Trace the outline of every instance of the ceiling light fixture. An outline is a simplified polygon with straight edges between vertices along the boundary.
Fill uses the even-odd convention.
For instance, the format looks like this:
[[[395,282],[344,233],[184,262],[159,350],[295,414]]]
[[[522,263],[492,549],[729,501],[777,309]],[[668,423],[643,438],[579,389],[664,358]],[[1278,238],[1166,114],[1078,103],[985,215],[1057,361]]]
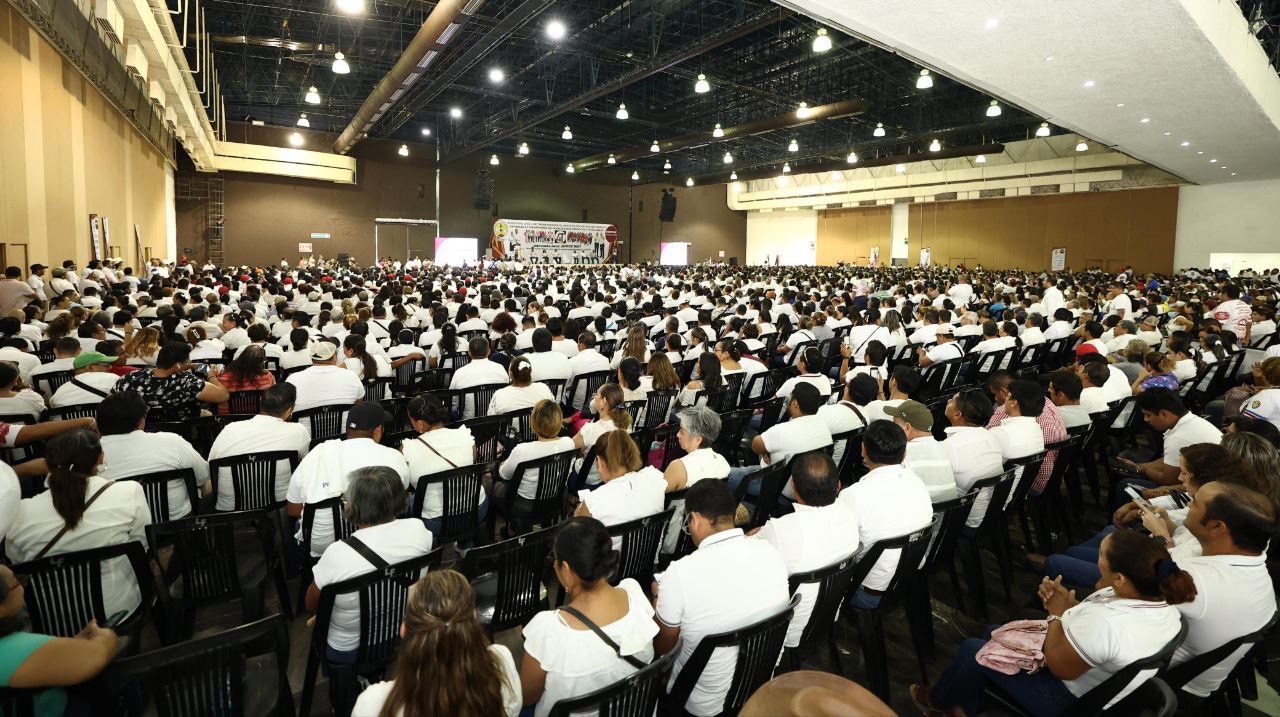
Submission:
[[[789,163],[784,162],[784,164],[782,170],[783,173],[786,174],[791,172],[791,169]]]
[[[1145,117],[1139,120],[1141,121],[1139,122],[1145,124],[1150,122],[1150,118]]]
[[[344,75],[350,73],[350,67],[342,52],[336,52],[331,67],[332,71],[336,74]]]
[[[937,152],[941,150],[941,145],[939,140],[935,138],[931,142],[928,148],[930,152]]]
[[[573,135],[570,126],[566,125],[563,131],[562,130],[561,138],[565,140],[573,140]]]
[[[409,152],[407,144],[402,144],[400,148],[399,148],[397,152],[400,156],[405,157],[409,157]]]
[[[1096,84],[1094,80],[1086,80],[1083,84],[1084,89],[1089,89],[1093,88]]]
[[[859,160],[855,151],[850,151],[846,157],[846,162],[849,164],[854,164]]]
[[[528,156],[530,151],[526,141],[521,143],[518,149],[518,155],[523,156]]]
[[[812,114],[807,102],[801,101],[796,111],[797,118],[802,119],[806,119]]]
[[[812,50],[816,53],[823,53],[829,51],[832,47],[832,42],[825,28],[819,28],[815,37],[812,43]]]
[[[567,29],[564,23],[557,19],[552,19],[546,26],[545,31],[548,38],[554,41],[562,40],[567,35]]]
[[[1122,108],[1125,107],[1125,103],[1117,103],[1115,106],[1118,108]]]
[[[1083,140],[1079,141],[1075,147],[1075,151],[1079,152],[1083,152],[1089,150],[1089,146],[1086,141]]]
[[[697,78],[694,89],[695,93],[704,94],[710,91],[711,87],[705,75],[700,73]]]
[[[422,127],[421,132],[422,136],[430,136],[431,134],[431,129],[426,127]]]
[[[729,164],[733,163],[734,159],[731,153],[726,151],[727,152],[723,155],[722,162],[725,164]]]
[[[720,123],[716,123],[714,127],[712,132],[712,136],[716,138],[722,138],[724,135],[724,131]]]
[[[1050,128],[1048,122],[1042,122],[1037,130],[1036,129],[1035,136],[1038,137],[1046,137],[1050,136]]]
[[[788,152],[794,153],[799,151],[799,146],[797,140],[792,139],[789,144],[787,148]]]
[[[988,18],[985,22],[985,28],[989,30],[997,28],[999,24],[999,18]]]
[[[610,154],[607,159],[607,164],[610,165],[615,165],[616,163],[616,159],[614,155]]]
[[[306,113],[302,113],[296,123],[297,126],[305,128],[310,128],[310,123],[307,117]]]
[[[1002,114],[1002,109],[997,100],[992,100],[986,110],[986,116],[991,118],[998,117]]]
[[[1197,151],[1196,154],[1199,155],[1203,155],[1204,153],[1204,151]]]
[[[656,153],[660,152],[660,148],[658,143],[656,139],[655,139],[650,147],[650,152]]]
[[[1162,133],[1165,136],[1170,136],[1172,132],[1166,131]]]
[[[450,117],[454,119],[460,119],[463,114],[461,108],[455,106],[450,108],[449,111]]]
[[[1216,158],[1212,158],[1208,161],[1211,163],[1217,163],[1218,160]]]
[[[1188,147],[1191,143],[1188,141],[1184,141],[1180,143],[1180,146],[1184,147]]]
[[[489,163],[492,166],[498,166],[500,163],[500,161],[497,154],[492,154]]]
[[[632,181],[638,181],[640,178],[638,171],[633,171],[631,178]]]
[[[565,172],[568,174],[573,174],[575,173],[575,169],[573,163],[569,163],[566,167]]]
[[[365,0],[337,0],[336,4],[339,10],[347,14],[364,14],[366,7]]]
[[[984,154],[980,154],[975,157],[975,164],[985,164],[987,160]]]
[[[876,127],[873,132],[873,137],[883,137],[887,134],[882,123],[877,123]]]
[[[916,81],[916,89],[930,89],[933,85],[933,79],[928,69],[922,69]]]
[[[501,84],[505,79],[505,73],[501,68],[493,67],[488,70],[488,78],[491,83],[496,84]]]
[[[668,171],[672,169],[672,165],[669,159],[664,162],[663,169]]]
[[[906,168],[904,164],[896,164],[895,171],[899,174],[903,174],[906,172]]]
[[[289,138],[289,142],[291,145],[296,147],[304,144],[304,138],[300,133],[295,131],[290,134]]]
[[[629,113],[624,102],[620,104],[616,113],[616,118],[620,120],[625,120],[629,119]]]
[[[321,98],[316,87],[314,86],[310,86],[304,98],[305,103],[316,105],[321,104]]]
[[[1235,172],[1230,172],[1230,176],[1236,176],[1237,173]]]
[[[1054,58],[1053,56],[1046,56],[1044,59],[1045,62],[1051,62],[1055,59]]]
[[[731,172],[730,179],[736,181],[738,178],[736,171],[732,171],[734,172]]]
[[[694,181],[692,177],[688,177],[690,178],[687,178],[685,183],[687,187],[691,187],[694,186]]]

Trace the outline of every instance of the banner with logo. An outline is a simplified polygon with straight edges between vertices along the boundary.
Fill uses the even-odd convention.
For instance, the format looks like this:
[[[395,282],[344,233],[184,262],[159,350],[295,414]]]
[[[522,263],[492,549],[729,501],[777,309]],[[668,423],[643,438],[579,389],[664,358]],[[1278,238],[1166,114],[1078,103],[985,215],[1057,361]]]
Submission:
[[[529,263],[570,265],[607,263],[616,255],[618,238],[616,225],[499,219],[494,223],[491,241],[491,251],[495,259],[509,258]]]
[[[1066,247],[1056,247],[1052,249],[1051,256],[1051,271],[1064,271],[1066,264]]]
[[[869,263],[871,267],[878,267],[880,259],[880,250],[878,246],[871,246],[869,252]]]

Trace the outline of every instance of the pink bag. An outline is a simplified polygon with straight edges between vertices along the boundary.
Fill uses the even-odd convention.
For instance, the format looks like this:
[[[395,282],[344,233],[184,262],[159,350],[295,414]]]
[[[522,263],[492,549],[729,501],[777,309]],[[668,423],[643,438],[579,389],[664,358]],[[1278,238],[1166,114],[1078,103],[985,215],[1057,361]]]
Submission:
[[[1047,635],[1048,620],[1017,620],[1004,625],[993,631],[991,639],[981,647],[975,658],[980,665],[1007,675],[1015,675],[1021,670],[1033,674],[1045,665],[1043,645]]]

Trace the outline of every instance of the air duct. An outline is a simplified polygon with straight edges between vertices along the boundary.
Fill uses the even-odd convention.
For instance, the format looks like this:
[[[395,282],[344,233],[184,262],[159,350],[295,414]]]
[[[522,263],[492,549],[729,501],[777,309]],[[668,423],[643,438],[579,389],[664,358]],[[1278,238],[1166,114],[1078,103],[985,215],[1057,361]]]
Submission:
[[[342,155],[350,150],[373,123],[380,119],[393,102],[392,95],[406,86],[406,82],[412,73],[421,76],[422,71],[440,54],[433,47],[443,38],[447,41],[446,31],[451,35],[457,30],[455,21],[463,12],[464,0],[441,0],[427,17],[392,69],[380,80],[333,144],[333,151]],[[466,3],[471,11],[478,2]]]

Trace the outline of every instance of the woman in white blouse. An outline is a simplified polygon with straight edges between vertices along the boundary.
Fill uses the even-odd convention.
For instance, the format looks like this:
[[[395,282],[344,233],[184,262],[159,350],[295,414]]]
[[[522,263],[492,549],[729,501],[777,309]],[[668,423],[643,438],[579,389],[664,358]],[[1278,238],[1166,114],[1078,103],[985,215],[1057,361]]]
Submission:
[[[629,356],[637,358],[643,364],[649,361],[651,354],[644,324],[636,323],[631,326],[627,333],[626,339],[618,346],[610,363],[610,368],[617,368],[623,359]]]
[[[192,346],[190,360],[213,359],[222,359],[226,348],[225,344],[220,340],[215,338],[208,338],[205,329],[199,326],[191,326],[186,330],[185,337]]]
[[[434,395],[422,394],[411,400],[406,409],[411,426],[420,435],[404,441],[401,450],[409,467],[410,487],[416,487],[418,482],[434,474],[475,464],[476,442],[468,427],[446,428],[450,413]],[[443,484],[427,486],[421,516],[428,530],[435,534],[439,534],[444,507]],[[479,496],[480,520],[484,519],[487,512],[486,496],[482,488]]]
[[[58,436],[48,443],[44,454],[50,470],[47,491],[20,502],[17,514],[6,538],[6,553],[14,564],[51,556],[145,539],[145,526],[150,523],[150,513],[141,484],[135,481],[109,481],[95,475],[104,458],[97,434],[88,429],[74,429]],[[104,608],[108,616],[121,612],[130,614],[139,607],[141,597],[132,567],[127,557],[122,556],[102,563],[101,578]]]
[[[530,427],[536,436],[537,440],[517,444],[499,467],[500,481],[495,481],[493,492],[495,501],[503,499],[508,490],[518,490],[518,498],[533,500],[536,496],[538,474],[530,470],[524,478],[515,475],[516,468],[523,463],[566,451],[573,450],[575,446],[573,439],[559,436],[562,425],[562,411],[554,400],[541,400],[533,407],[529,420]]]
[[[730,467],[726,459],[711,448],[720,433],[721,419],[716,413],[703,404],[681,411],[678,415],[680,427],[676,433],[677,442],[686,455],[671,462],[664,473],[666,491],[672,492],[686,489],[702,479],[728,479]],[[676,509],[664,537],[664,552],[674,552],[680,530],[684,520],[683,498],[672,502]]]
[[[5,362],[0,362],[0,415],[26,415],[36,419],[45,410],[45,402],[44,397],[29,388],[18,388],[19,371],[15,365]]]
[[[383,715],[448,715],[462,717],[516,716],[520,713],[522,698],[520,678],[511,653],[505,646],[493,644],[476,618],[474,594],[468,580],[456,571],[446,569],[428,573],[410,588],[401,627],[402,642],[398,650],[395,673],[398,679],[372,684],[360,694],[352,712],[352,717],[379,717]]]
[[[524,629],[524,655],[520,673],[524,705],[536,705],[534,717],[545,717],[557,701],[581,696],[619,681],[653,660],[652,640],[657,633],[653,607],[636,581],[628,578],[614,588],[608,583],[619,559],[604,524],[591,517],[574,517],[559,527],[553,549],[555,573],[567,596],[567,606],[537,614]],[[588,625],[596,625],[619,649],[606,643]]]
[[[488,415],[497,415],[530,408],[541,401],[554,401],[554,396],[545,384],[532,381],[532,366],[528,357],[518,356],[511,360],[508,369],[511,384],[495,391],[488,408]]]
[[[595,517],[608,527],[662,512],[666,482],[661,472],[650,466],[644,466],[639,448],[625,431],[615,430],[604,434],[596,442],[596,469],[602,483],[600,487],[585,494],[574,515]],[[621,544],[619,538],[615,543],[615,548]]]
[[[592,398],[590,404],[595,420],[582,426],[573,439],[574,445],[583,457],[601,435],[614,430],[628,430],[631,425],[631,417],[625,407],[624,392],[617,383],[608,383],[601,386]],[[599,484],[599,476],[596,467],[592,465],[586,482],[590,485]]]

